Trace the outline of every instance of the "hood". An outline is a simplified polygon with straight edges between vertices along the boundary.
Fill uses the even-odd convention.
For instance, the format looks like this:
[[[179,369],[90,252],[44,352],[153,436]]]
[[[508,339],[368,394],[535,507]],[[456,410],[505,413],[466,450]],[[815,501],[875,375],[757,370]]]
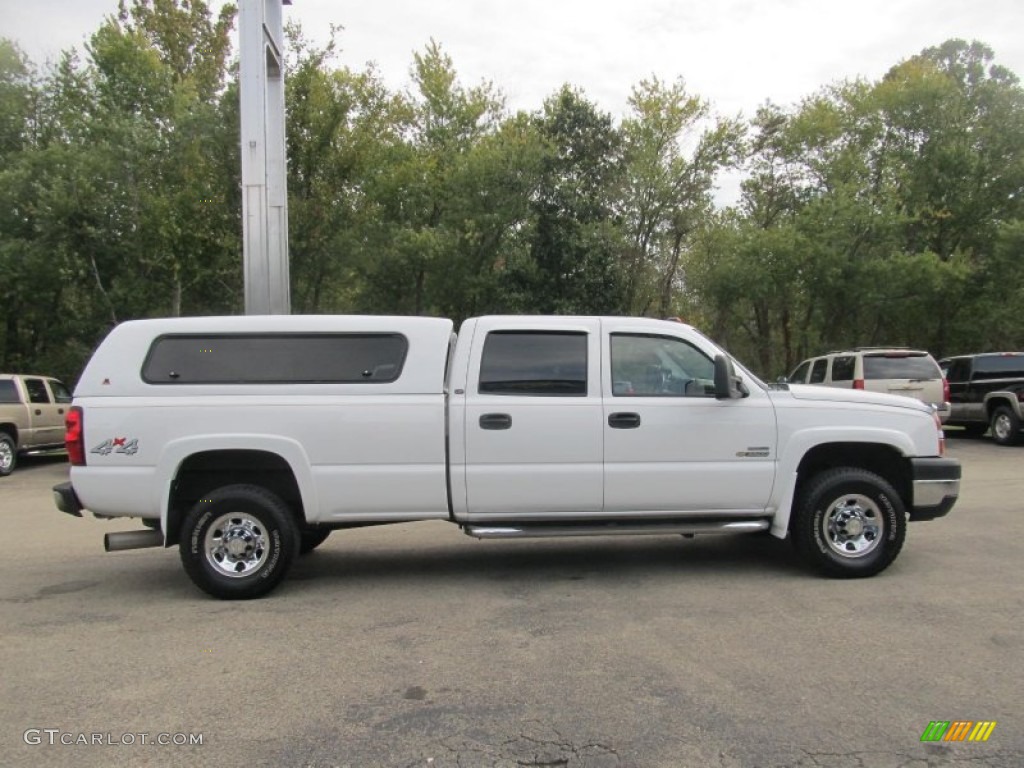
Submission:
[[[931,407],[914,398],[884,393],[824,386],[791,384],[788,391],[795,399],[802,400],[887,406],[904,408],[926,412],[931,412]]]

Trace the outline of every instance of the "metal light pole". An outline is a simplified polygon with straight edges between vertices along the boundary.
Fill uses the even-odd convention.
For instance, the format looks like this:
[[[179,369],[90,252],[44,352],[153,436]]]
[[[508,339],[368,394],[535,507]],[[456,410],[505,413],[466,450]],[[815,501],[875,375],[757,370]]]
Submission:
[[[290,308],[283,54],[284,48],[282,5],[291,5],[291,0],[239,0],[240,93],[244,284],[246,314],[290,314]]]

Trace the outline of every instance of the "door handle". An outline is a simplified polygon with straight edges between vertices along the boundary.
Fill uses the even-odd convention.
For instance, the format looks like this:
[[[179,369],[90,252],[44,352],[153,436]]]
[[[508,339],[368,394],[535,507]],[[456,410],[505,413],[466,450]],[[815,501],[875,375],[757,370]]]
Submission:
[[[496,413],[482,414],[479,420],[480,428],[487,430],[501,430],[510,429],[512,424],[512,417],[508,414]]]
[[[634,429],[639,427],[641,423],[641,419],[640,415],[636,413],[621,412],[610,414],[608,418],[608,425],[613,428],[620,429]]]

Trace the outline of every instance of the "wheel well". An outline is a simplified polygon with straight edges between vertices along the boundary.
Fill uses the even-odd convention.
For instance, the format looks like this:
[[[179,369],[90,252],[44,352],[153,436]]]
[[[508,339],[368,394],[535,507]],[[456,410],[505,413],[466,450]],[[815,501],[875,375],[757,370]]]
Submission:
[[[988,399],[985,403],[986,414],[990,421],[995,411],[999,406],[1005,406],[1013,410],[1013,404],[1009,397],[1001,396]]]
[[[0,426],[0,433],[5,433],[14,441],[16,448],[18,441],[18,433],[16,425],[8,423],[2,423]]]
[[[298,485],[290,465],[279,455],[265,451],[247,450],[218,450],[193,454],[183,461],[171,485],[165,539],[169,545],[177,542],[180,522],[197,501],[210,491],[226,485],[249,484],[261,486],[281,498],[300,524],[305,516]]]
[[[908,509],[912,501],[912,479],[910,463],[897,449],[885,444],[863,443],[835,443],[816,446],[805,455],[797,470],[796,498],[798,498],[805,483],[821,472],[829,469],[841,467],[855,467],[867,470],[880,476],[890,483],[897,492]]]

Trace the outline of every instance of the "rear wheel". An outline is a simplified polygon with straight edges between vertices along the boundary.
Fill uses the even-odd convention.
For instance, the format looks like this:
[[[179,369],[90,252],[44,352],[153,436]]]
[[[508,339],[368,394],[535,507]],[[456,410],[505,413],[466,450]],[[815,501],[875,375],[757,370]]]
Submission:
[[[991,434],[996,443],[1002,445],[1014,445],[1019,441],[1021,424],[1020,420],[1011,408],[1007,406],[999,406],[993,412],[991,420]]]
[[[906,534],[906,513],[901,499],[889,483],[877,474],[861,469],[848,467],[828,470],[811,479],[800,495],[790,529],[795,548],[807,563],[827,575],[840,578],[855,578],[875,575],[889,566],[901,550]]]
[[[16,446],[13,438],[7,432],[0,432],[0,476],[8,476],[13,470],[17,460]]]
[[[180,535],[180,556],[187,574],[198,587],[214,597],[225,599],[250,599],[267,594],[283,579],[298,553],[300,540],[296,525],[288,507],[278,496],[259,486],[238,484],[223,487],[209,493],[195,505],[185,518]]]

